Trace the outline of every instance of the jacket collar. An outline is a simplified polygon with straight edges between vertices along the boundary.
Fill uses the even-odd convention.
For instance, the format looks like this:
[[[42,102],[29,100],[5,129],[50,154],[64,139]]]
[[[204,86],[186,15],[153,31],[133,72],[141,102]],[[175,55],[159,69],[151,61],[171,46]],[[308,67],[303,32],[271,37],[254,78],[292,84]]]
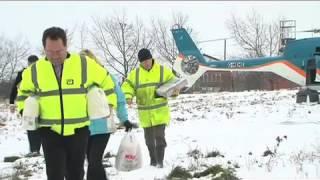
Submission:
[[[69,52],[67,52],[67,56],[66,59],[70,58],[70,56],[71,56]],[[45,60],[49,61],[48,60],[48,59],[45,55]]]

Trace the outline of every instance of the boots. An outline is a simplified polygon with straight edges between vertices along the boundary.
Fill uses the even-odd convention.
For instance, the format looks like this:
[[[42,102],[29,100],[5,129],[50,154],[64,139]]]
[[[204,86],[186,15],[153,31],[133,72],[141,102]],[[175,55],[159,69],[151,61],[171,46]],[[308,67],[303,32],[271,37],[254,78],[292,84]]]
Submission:
[[[150,165],[152,166],[156,166],[157,164],[156,154],[155,149],[154,147],[150,147],[148,146],[150,161]]]
[[[157,147],[156,150],[157,167],[159,168],[163,168],[163,164],[165,149],[165,147]]]

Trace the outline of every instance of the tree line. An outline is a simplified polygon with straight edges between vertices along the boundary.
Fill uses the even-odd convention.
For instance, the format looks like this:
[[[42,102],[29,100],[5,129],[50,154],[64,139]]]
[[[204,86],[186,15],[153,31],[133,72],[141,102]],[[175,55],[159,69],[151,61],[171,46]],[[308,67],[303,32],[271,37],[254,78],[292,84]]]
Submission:
[[[116,13],[112,16],[106,17],[92,17],[90,22],[74,25],[71,29],[66,29],[68,37],[68,45],[72,50],[77,51],[87,48],[93,50],[99,58],[102,63],[108,67],[111,71],[124,77],[138,64],[137,53],[141,48],[145,47],[151,49],[155,57],[171,67],[178,53],[177,49],[170,30],[174,26],[185,27],[195,40],[196,31],[190,26],[189,16],[181,12],[172,14],[171,17],[166,19],[162,17],[150,18],[150,23],[143,22],[140,17],[131,18],[124,12],[122,13]],[[266,22],[260,14],[254,11],[247,13],[247,16],[241,17],[234,14],[229,17],[225,22],[231,36],[241,49],[241,54],[236,55],[236,57],[260,57],[278,54],[279,38],[279,19],[272,22]],[[36,54],[40,56],[44,54],[42,48],[37,48],[36,53],[32,49],[29,42],[25,39],[20,37],[13,39],[9,39],[4,35],[0,35],[0,83],[6,83],[10,82],[14,79],[17,72],[26,66],[26,58],[31,54]]]

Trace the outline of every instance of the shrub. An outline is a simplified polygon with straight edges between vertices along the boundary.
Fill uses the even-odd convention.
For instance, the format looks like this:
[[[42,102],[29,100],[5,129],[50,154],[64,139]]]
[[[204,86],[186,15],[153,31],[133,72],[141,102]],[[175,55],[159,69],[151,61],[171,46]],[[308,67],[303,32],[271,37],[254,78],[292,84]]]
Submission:
[[[217,150],[213,150],[213,151],[206,153],[208,154],[204,157],[208,158],[211,157],[216,157],[221,156],[219,157],[224,157],[224,155],[223,155]]]
[[[188,152],[187,154],[189,157],[193,157],[194,159],[198,159],[202,157],[203,157],[203,156],[202,152],[198,149],[194,149],[194,150]]]
[[[210,175],[214,178],[211,180],[239,180],[239,178],[235,176],[234,172],[236,171],[232,168],[224,168],[220,166],[222,165],[215,165],[210,167],[209,167],[205,170],[201,172],[197,173],[195,173],[193,177],[197,178],[204,177]]]
[[[178,166],[174,168],[170,173],[167,178],[170,180],[177,179],[185,179],[192,178],[192,175],[185,169],[180,166]]]

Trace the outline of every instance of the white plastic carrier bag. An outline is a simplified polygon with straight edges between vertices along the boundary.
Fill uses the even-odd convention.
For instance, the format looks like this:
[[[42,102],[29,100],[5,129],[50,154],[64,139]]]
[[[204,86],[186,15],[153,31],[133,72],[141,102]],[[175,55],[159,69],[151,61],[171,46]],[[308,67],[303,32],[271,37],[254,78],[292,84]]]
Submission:
[[[142,157],[141,148],[137,138],[136,137],[132,131],[128,131],[122,139],[120,144],[116,158],[115,164],[115,168],[120,171],[130,171],[138,169],[142,167]]]
[[[103,90],[102,89],[95,86],[93,86],[88,90],[87,97],[88,114],[90,119],[97,119],[107,117],[110,115],[110,111],[109,106],[107,101],[106,96]]]
[[[112,110],[111,109],[109,117],[107,119],[107,131],[108,133],[112,133],[116,131],[117,127],[115,120],[116,116],[114,115],[114,111]]]
[[[38,125],[39,111],[39,104],[38,97],[36,96],[29,96],[25,101],[25,103],[22,118],[22,127],[27,130],[36,130]]]

